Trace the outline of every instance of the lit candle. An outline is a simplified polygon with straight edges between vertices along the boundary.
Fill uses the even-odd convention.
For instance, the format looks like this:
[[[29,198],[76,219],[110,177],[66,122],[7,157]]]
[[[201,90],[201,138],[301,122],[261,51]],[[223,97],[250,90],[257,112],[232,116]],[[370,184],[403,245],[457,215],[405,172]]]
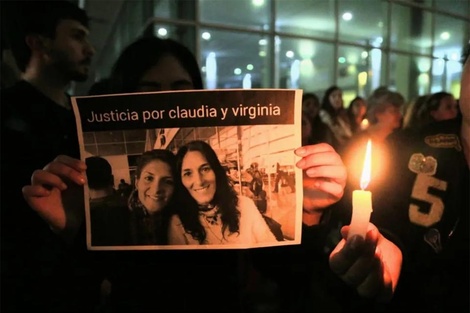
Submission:
[[[368,128],[369,126],[369,124],[368,119],[364,119],[361,121],[360,128],[362,130],[364,130]]]
[[[350,229],[348,234],[348,238],[350,238],[354,235],[359,235],[365,238],[370,217],[372,210],[371,192],[365,190],[370,182],[371,170],[371,141],[369,138],[367,145],[363,169],[360,181],[361,190],[353,190],[353,203],[352,216],[350,225]]]

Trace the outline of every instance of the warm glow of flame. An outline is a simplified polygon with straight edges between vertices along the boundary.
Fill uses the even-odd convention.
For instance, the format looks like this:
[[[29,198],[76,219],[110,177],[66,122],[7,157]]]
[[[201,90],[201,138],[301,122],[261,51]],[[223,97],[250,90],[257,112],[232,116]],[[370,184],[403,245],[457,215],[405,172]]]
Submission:
[[[369,139],[367,143],[366,152],[364,162],[363,169],[360,182],[360,186],[362,190],[366,189],[370,181],[371,175],[371,140]]]
[[[368,128],[369,126],[369,121],[367,119],[363,119],[361,122],[360,127],[361,130],[364,130]]]

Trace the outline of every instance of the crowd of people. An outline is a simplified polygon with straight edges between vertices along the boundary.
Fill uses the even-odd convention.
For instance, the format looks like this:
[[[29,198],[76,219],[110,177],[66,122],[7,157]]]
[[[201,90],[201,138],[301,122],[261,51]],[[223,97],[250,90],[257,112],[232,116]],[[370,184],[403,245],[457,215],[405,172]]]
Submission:
[[[86,81],[95,50],[88,40],[88,17],[85,11],[68,1],[20,1],[20,16],[10,33],[9,44],[22,75],[18,83],[1,89],[1,168],[2,312],[381,312],[467,312],[469,308],[469,254],[470,82],[470,60],[464,64],[458,103],[450,93],[440,92],[410,102],[410,120],[420,123],[403,128],[402,115],[406,100],[400,93],[381,86],[366,98],[355,98],[348,109],[344,107],[341,88],[333,85],[325,91],[321,103],[314,93],[305,92],[302,110],[302,146],[294,151],[299,160],[296,165],[303,173],[302,241],[300,245],[251,249],[212,250],[92,251],[86,248],[84,185],[88,183],[91,209],[96,221],[96,245],[121,245],[263,243],[277,240],[250,199],[236,194],[213,149],[204,141],[191,141],[180,147],[176,155],[167,150],[143,151],[138,163],[131,192],[127,200],[111,198],[112,176],[107,165],[94,157],[81,161],[74,116],[67,91],[70,82]],[[90,90],[90,94],[164,90],[204,89],[198,63],[188,48],[174,40],[147,36],[138,38],[121,53],[108,78]],[[359,188],[358,156],[362,157],[366,139],[371,140],[374,153],[371,180],[368,188],[373,194],[373,211],[366,235],[348,238],[352,191]],[[363,127],[364,117],[368,120],[368,127]]]

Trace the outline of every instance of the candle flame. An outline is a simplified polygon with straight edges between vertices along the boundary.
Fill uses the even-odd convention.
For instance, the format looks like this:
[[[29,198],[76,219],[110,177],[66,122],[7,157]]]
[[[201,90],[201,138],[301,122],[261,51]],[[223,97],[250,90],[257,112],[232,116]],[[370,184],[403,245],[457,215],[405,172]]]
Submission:
[[[369,127],[369,123],[368,119],[364,119],[361,121],[360,128],[362,130],[364,130],[368,128]]]
[[[371,140],[369,139],[367,143],[366,152],[364,162],[363,169],[360,181],[360,186],[362,190],[366,189],[370,181],[371,175]]]

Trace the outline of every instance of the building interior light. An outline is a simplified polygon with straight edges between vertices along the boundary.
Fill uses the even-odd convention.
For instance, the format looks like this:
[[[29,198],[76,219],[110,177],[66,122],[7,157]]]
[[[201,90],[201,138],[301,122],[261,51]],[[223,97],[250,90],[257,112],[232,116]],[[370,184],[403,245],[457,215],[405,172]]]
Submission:
[[[342,19],[345,21],[350,21],[353,17],[353,16],[351,12],[345,12],[344,14],[343,12]]]

